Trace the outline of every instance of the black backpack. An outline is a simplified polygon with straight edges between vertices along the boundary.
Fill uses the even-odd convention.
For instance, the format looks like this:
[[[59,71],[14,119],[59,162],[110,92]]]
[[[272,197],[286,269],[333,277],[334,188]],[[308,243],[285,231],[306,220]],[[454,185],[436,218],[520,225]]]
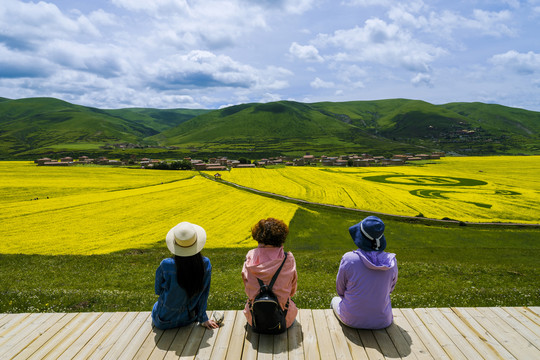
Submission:
[[[285,253],[285,257],[281,265],[273,276],[269,285],[265,285],[261,280],[257,278],[260,286],[259,294],[255,298],[251,304],[250,309],[252,317],[252,327],[254,332],[265,334],[278,334],[284,332],[286,329],[286,316],[289,304],[289,300],[288,299],[284,310],[281,307],[277,297],[272,290],[274,284],[287,258],[287,253]]]

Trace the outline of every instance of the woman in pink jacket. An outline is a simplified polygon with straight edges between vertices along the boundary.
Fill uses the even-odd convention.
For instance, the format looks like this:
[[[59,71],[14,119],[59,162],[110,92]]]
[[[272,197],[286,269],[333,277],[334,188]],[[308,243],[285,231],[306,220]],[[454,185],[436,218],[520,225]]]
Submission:
[[[249,251],[246,256],[242,271],[242,276],[246,292],[248,299],[245,306],[244,313],[250,326],[252,325],[252,316],[250,310],[250,306],[259,292],[260,286],[257,279],[262,280],[265,284],[269,284],[274,274],[281,265],[285,256],[283,248],[283,245],[288,234],[288,227],[282,220],[271,218],[261,220],[252,227],[252,236],[258,243],[258,247]],[[282,309],[287,309],[286,318],[286,327],[289,328],[295,320],[298,310],[291,298],[295,293],[297,288],[297,276],[295,260],[290,251],[273,286],[273,292],[277,297]]]

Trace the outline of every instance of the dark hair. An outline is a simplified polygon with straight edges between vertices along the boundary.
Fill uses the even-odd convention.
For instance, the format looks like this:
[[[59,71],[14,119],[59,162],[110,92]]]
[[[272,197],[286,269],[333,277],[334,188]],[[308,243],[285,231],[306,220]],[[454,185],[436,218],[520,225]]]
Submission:
[[[204,263],[200,252],[192,256],[182,257],[175,255],[174,260],[176,267],[178,285],[185,290],[189,298],[202,291],[203,289],[203,283],[205,272]]]
[[[267,219],[263,219],[253,226],[252,231],[252,237],[260,243],[277,247],[282,246],[288,234],[289,230],[287,225],[281,220],[273,218],[269,218]]]

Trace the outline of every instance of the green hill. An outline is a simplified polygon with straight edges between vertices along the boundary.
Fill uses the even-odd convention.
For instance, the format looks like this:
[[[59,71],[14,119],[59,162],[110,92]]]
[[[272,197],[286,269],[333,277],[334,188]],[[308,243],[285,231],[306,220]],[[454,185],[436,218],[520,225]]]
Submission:
[[[94,150],[107,143],[126,143],[147,144],[144,139],[183,122],[199,114],[206,112],[206,110],[167,110],[141,109],[104,110],[76,105],[53,98],[30,98],[17,100],[1,99],[0,104],[0,158],[26,157],[58,151],[66,150]]]
[[[111,110],[86,107],[51,98],[34,98],[14,100],[0,98],[0,159],[33,158],[43,155],[56,156],[66,154],[75,154],[120,156],[131,154],[158,157],[178,157],[195,153],[199,156],[224,155],[258,157],[276,155],[296,156],[308,152],[318,155],[334,155],[366,152],[383,155],[401,152],[419,153],[437,150],[475,155],[512,154],[520,153],[531,154],[540,153],[540,113],[498,105],[478,103],[451,103],[437,106],[420,100],[397,99],[369,101],[302,103],[290,101],[242,104],[218,110],[166,109],[131,108]],[[116,143],[129,143],[135,145],[133,149],[121,150],[112,146],[104,149],[102,145]]]

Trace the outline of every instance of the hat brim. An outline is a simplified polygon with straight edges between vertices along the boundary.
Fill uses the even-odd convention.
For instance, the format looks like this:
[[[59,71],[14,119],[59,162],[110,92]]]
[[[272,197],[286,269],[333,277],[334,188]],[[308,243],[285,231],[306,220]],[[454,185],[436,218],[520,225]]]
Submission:
[[[197,235],[197,239],[195,243],[188,247],[183,247],[178,245],[175,240],[174,233],[174,226],[167,234],[166,239],[166,243],[169,251],[175,255],[183,257],[191,256],[196,254],[200,252],[204,248],[206,241],[206,232],[200,225],[192,224],[195,229]]]
[[[368,251],[382,251],[386,249],[386,242],[384,233],[380,240],[380,248],[377,250],[373,250],[372,246],[372,242],[362,234],[360,227],[360,223],[354,225],[349,228],[349,233],[351,236],[353,241],[357,247],[363,250]]]

